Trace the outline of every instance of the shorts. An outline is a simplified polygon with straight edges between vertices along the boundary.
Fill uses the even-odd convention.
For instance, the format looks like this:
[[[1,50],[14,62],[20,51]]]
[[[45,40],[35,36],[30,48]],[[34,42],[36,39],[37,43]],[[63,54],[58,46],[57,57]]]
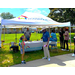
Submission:
[[[23,53],[22,44],[21,46],[20,44],[20,51],[22,55]],[[25,50],[25,45],[24,48]]]

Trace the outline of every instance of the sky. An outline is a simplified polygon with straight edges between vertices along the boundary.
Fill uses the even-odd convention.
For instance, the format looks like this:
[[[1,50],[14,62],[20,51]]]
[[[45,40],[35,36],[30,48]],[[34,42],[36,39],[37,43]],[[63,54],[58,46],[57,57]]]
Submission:
[[[50,12],[49,8],[0,8],[0,14],[3,12],[11,12],[9,13],[13,14],[14,17],[17,17],[21,15],[25,12],[34,12],[39,13],[45,16],[47,16]]]

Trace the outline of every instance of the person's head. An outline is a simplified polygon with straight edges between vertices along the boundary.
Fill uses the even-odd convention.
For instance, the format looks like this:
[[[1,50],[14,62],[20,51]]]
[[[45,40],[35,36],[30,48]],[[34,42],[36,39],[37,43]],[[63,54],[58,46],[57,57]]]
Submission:
[[[55,30],[53,28],[52,32],[55,33]]]
[[[68,31],[68,27],[67,28],[66,26],[65,31]]]
[[[52,31],[53,33],[53,30]]]
[[[42,32],[46,32],[46,28],[44,28],[46,27],[42,28]]]
[[[20,40],[24,41],[25,39],[23,35],[20,39]]]
[[[61,31],[63,31],[63,28],[60,28]]]
[[[27,28],[27,31],[29,31],[29,28]]]
[[[54,34],[55,33],[55,29],[53,29]]]

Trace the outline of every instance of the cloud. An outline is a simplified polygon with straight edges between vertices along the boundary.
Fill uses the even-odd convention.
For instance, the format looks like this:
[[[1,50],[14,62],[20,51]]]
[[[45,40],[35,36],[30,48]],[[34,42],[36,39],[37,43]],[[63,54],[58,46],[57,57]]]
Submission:
[[[49,14],[47,12],[43,10],[42,12],[46,15]]]
[[[30,12],[42,14],[45,16],[47,16],[49,13],[49,9],[47,8],[27,8],[23,9],[27,11],[25,12]]]
[[[41,13],[41,11],[37,8],[30,8],[26,9],[26,12],[32,12],[37,13]]]

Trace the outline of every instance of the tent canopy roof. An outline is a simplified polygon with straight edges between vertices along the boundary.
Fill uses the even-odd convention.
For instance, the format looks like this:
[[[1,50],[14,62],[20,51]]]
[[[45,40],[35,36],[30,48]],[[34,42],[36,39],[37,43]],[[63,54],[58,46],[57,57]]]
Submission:
[[[16,25],[21,26],[36,26],[34,27],[38,26],[40,27],[41,26],[45,26],[54,27],[52,26],[57,27],[59,27],[70,26],[70,22],[62,23],[57,22],[48,17],[45,16],[41,14],[28,12],[25,12],[25,13],[18,17],[11,19],[2,19],[1,21],[1,25],[5,25],[6,26],[7,25],[12,26],[10,25],[18,26]]]

